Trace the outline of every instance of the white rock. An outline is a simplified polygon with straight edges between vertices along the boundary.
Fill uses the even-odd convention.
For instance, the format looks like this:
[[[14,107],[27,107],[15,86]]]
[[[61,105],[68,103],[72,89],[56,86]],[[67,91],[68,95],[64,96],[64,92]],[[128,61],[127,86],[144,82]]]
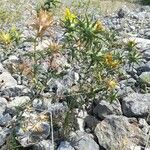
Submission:
[[[64,141],[62,142],[61,142],[57,150],[75,150],[71,145],[69,142],[65,141]]]
[[[15,97],[8,105],[9,109],[11,107],[17,107],[27,103],[30,102],[30,98],[27,96],[23,96],[19,97]]]

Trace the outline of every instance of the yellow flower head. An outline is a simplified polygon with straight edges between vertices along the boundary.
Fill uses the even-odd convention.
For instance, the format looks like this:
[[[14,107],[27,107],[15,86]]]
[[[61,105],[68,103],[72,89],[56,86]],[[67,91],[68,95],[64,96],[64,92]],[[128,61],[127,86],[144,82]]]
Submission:
[[[75,14],[71,13],[70,9],[68,8],[66,8],[65,15],[65,21],[69,21],[68,20],[71,22],[74,22],[76,19],[77,18]]]
[[[95,28],[96,31],[103,31],[104,29],[104,27],[100,21],[96,21]]]
[[[113,90],[118,87],[118,83],[114,80],[108,80],[107,83],[108,90]]]
[[[119,60],[114,60],[112,55],[113,54],[109,53],[104,56],[104,57],[106,65],[109,66],[109,67],[114,69],[118,67],[120,63]]]
[[[10,33],[5,32],[1,32],[0,35],[0,41],[6,45],[7,45],[11,43],[11,37]]]

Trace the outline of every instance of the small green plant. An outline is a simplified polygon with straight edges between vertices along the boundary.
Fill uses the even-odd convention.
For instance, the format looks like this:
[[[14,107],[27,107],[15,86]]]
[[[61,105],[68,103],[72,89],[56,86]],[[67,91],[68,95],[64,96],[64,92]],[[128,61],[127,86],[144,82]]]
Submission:
[[[61,2],[58,0],[43,0],[45,1],[39,2],[39,4],[37,6],[37,11],[38,11],[42,9],[42,10],[51,11],[52,9],[57,7],[57,5]]]
[[[19,43],[21,40],[21,31],[20,31],[14,26],[12,27],[7,31],[5,31],[1,30],[0,33],[0,42],[2,50],[1,49],[1,54],[3,58],[0,59],[4,60],[10,55],[14,53],[16,48],[19,44]]]

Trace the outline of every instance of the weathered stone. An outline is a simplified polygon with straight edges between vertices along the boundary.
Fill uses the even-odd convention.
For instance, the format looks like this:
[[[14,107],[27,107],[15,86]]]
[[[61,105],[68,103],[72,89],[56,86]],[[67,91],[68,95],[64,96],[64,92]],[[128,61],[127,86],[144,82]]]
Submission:
[[[30,102],[30,98],[27,96],[20,96],[22,97],[17,97],[13,98],[11,102],[8,103],[7,107],[10,108],[21,107],[21,106],[26,104]]]
[[[57,150],[75,150],[71,145],[70,143],[66,141],[62,141],[59,146]]]
[[[84,121],[85,123],[85,128],[90,128],[88,129],[94,130],[99,121],[98,119],[97,119],[93,116],[87,116]]]
[[[10,132],[10,129],[6,128],[2,129],[1,127],[0,129],[0,146],[2,146],[6,141],[7,136]]]
[[[33,150],[54,150],[54,144],[53,146],[50,140],[43,140],[33,146]]]
[[[43,114],[38,114],[34,112],[32,114],[27,108],[22,115],[22,116],[24,119],[20,121],[20,126],[17,126],[16,129],[16,133],[18,142],[24,147],[26,147],[34,145],[39,142],[43,140],[46,140],[47,138],[50,134],[50,125],[46,118],[47,118],[47,116]],[[24,130],[25,129],[27,130]]]
[[[133,93],[129,95],[122,100],[122,108],[123,114],[129,117],[145,117],[149,114],[150,108],[150,94],[143,94]]]
[[[97,136],[99,144],[103,147],[108,150],[116,149],[120,150],[124,149],[127,150],[131,150],[133,146],[134,147],[140,145],[144,145],[146,140],[145,139],[145,135],[143,132],[136,124],[132,123],[133,124],[129,123],[129,121],[127,117],[121,116],[109,115],[111,116],[107,116],[103,121],[99,123],[95,129],[95,135]]]
[[[1,97],[10,97],[23,96],[28,95],[26,96],[30,95],[30,90],[26,87],[21,85],[17,85],[13,86],[13,85],[4,89],[1,89],[0,94]]]
[[[17,85],[17,81],[12,77],[10,73],[6,72],[2,72],[4,73],[0,74],[0,85],[1,89],[5,89],[5,88]]]
[[[0,126],[4,126],[8,124],[11,120],[12,119],[10,115],[8,113],[4,115],[1,114],[0,117]]]
[[[75,149],[84,150],[93,150],[91,149],[95,150],[99,150],[99,147],[97,143],[96,143],[91,135],[84,132],[78,131],[74,132],[76,133],[72,133],[70,138],[71,144]]]
[[[148,84],[146,85],[150,85],[150,72],[143,72],[139,77],[142,82]]]
[[[121,109],[121,105],[120,105],[119,101],[114,101],[116,102],[110,103],[109,102],[102,100],[104,101],[102,101],[95,107],[93,111],[95,115],[97,115],[100,119],[104,119],[107,115],[116,114],[117,115],[121,115],[122,113]]]
[[[5,111],[7,106],[7,102],[5,98],[0,98],[0,114],[3,114]]]

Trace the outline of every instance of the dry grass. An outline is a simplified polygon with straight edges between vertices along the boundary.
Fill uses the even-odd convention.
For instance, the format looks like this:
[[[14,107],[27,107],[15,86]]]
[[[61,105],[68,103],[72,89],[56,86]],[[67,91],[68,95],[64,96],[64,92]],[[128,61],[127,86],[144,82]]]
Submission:
[[[63,3],[62,7],[71,7],[72,9],[76,9],[78,8],[83,10],[84,12],[87,6],[89,10],[90,9],[94,9],[92,10],[97,11],[102,14],[106,15],[111,14],[116,11],[124,5],[125,5],[129,8],[132,9],[134,8],[139,4],[133,3],[137,0],[61,0],[62,4]]]

